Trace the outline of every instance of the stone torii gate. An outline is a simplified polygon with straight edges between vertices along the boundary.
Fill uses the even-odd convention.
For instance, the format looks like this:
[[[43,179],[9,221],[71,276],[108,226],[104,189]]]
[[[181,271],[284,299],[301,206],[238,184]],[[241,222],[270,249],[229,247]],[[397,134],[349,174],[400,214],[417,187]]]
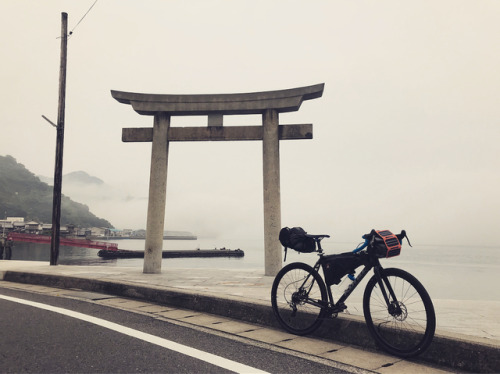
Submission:
[[[278,237],[281,226],[280,179],[279,140],[298,139],[312,139],[312,124],[279,125],[279,113],[298,111],[303,101],[321,97],[324,89],[324,83],[311,86],[274,91],[233,94],[179,95],[146,94],[116,91],[111,91],[111,96],[121,103],[130,105],[138,114],[154,116],[154,128],[122,128],[122,142],[152,142],[152,151],[144,262],[143,273],[161,273],[161,267],[166,197],[166,188],[169,141],[228,141],[263,140],[264,243],[265,249],[265,275],[275,276],[281,268],[281,248]],[[223,126],[223,115],[246,115],[249,114],[262,114],[262,126]],[[208,116],[208,127],[170,127],[170,116],[196,116],[203,115]]]

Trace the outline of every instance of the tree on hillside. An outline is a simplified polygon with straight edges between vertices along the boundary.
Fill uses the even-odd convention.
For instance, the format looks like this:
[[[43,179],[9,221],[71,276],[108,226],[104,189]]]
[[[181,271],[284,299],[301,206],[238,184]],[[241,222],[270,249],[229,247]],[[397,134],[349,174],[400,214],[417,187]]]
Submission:
[[[0,156],[0,215],[23,217],[27,220],[31,220],[48,223],[52,221],[52,212],[53,188],[39,179],[11,156]],[[97,217],[89,211],[88,206],[72,201],[70,198],[63,195],[61,206],[61,225],[72,224],[81,227],[113,227],[109,221]]]

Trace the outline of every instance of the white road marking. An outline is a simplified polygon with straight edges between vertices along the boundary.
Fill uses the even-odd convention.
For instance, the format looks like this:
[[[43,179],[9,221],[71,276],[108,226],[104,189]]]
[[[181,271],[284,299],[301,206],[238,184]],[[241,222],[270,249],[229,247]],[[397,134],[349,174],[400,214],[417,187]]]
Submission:
[[[78,319],[118,332],[183,354],[209,363],[237,373],[266,373],[266,372],[222,357],[206,352],[181,344],[146,333],[121,325],[98,318],[81,313],[66,309],[27,300],[1,295],[0,296],[1,299],[26,305],[54,312]]]

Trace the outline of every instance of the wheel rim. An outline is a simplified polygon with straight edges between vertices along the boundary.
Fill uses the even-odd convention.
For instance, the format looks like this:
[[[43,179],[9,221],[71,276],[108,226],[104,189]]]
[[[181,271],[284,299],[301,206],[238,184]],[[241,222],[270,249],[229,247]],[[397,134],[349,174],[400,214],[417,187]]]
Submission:
[[[313,300],[317,301],[322,300],[322,293],[317,281],[311,275],[304,285],[304,282],[310,273],[302,269],[292,269],[281,278],[276,291],[276,309],[279,317],[288,328],[298,333],[306,331],[312,328],[318,320],[321,312],[321,308],[310,304],[306,300]]]

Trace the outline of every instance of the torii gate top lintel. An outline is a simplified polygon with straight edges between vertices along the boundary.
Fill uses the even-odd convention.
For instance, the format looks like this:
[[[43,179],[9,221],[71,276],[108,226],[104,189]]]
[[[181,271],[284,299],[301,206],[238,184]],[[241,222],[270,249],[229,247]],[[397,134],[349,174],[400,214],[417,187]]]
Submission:
[[[135,111],[142,115],[154,115],[161,112],[179,116],[220,114],[218,115],[260,114],[269,109],[273,109],[279,112],[287,112],[298,111],[303,101],[321,97],[324,89],[324,83],[310,86],[282,90],[246,93],[228,94],[199,94],[195,95],[155,94],[148,94],[117,91],[112,90],[111,94],[118,102],[131,105]]]

